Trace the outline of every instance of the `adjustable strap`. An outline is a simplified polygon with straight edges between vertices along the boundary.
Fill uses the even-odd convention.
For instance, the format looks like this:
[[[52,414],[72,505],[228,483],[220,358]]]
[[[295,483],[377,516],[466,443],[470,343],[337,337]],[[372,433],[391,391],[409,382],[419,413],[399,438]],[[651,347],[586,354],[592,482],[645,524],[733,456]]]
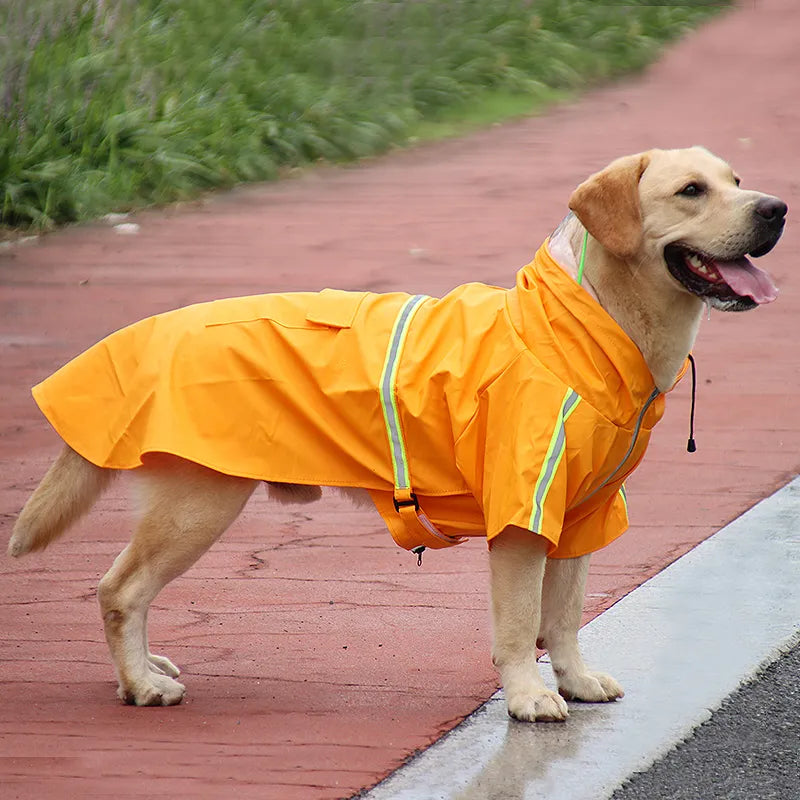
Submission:
[[[380,397],[392,460],[394,483],[394,506],[407,528],[417,534],[420,542],[430,542],[436,546],[435,540],[447,544],[457,544],[464,541],[464,537],[452,537],[440,531],[420,508],[418,500],[412,489],[406,448],[401,426],[396,394],[396,379],[403,347],[414,315],[424,301],[430,298],[425,295],[415,295],[406,301],[395,320],[380,381]]]

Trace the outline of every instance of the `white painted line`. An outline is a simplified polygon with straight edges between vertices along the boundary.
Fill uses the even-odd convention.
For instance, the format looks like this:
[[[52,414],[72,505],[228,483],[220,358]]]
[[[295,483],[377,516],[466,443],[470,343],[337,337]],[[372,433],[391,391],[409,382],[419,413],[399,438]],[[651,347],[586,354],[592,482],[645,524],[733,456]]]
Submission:
[[[617,703],[593,705],[570,703],[570,717],[565,724],[526,724],[510,721],[499,693],[456,729],[362,797],[368,800],[604,800],[633,772],[644,769],[709,717],[729,693],[800,634],[800,481],[800,477],[744,514],[591,622],[581,632],[581,642],[589,665],[612,673],[626,689],[626,697]]]

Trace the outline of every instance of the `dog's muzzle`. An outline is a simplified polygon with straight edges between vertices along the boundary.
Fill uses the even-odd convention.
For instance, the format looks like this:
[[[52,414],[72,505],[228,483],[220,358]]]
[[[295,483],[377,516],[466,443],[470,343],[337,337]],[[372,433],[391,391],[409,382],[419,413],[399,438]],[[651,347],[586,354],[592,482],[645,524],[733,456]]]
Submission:
[[[758,200],[753,209],[752,243],[748,250],[734,257],[727,255],[723,257],[697,250],[678,242],[667,245],[664,249],[664,258],[670,274],[688,291],[706,300],[712,307],[727,311],[744,311],[776,300],[778,291],[768,274],[754,265],[747,256],[757,258],[771,251],[781,237],[788,208],[784,202],[775,197],[765,196]]]

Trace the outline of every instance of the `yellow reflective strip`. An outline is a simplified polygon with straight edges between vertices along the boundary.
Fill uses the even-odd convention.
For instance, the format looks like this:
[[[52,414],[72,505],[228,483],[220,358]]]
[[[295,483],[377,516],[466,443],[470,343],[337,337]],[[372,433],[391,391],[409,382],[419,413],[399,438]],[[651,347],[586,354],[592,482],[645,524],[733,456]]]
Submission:
[[[410,489],[410,480],[406,448],[402,433],[395,389],[395,383],[400,361],[400,357],[414,314],[424,300],[429,298],[424,295],[416,295],[408,299],[399,312],[394,324],[389,343],[380,381],[380,398],[388,437],[393,470],[395,487],[403,489]]]
[[[580,397],[573,389],[568,389],[564,396],[539,476],[535,485],[532,497],[532,509],[528,527],[531,531],[540,533],[544,506],[565,450],[566,443],[565,424],[580,402]]]
[[[619,493],[622,499],[625,510],[626,516],[628,515],[628,509],[627,496],[624,484],[622,484],[619,489]]]

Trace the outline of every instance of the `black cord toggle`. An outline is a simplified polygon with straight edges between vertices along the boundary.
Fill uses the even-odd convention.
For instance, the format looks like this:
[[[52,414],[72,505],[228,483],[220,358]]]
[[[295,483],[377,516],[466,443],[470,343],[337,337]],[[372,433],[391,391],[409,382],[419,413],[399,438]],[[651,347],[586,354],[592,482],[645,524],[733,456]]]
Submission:
[[[691,399],[690,422],[690,427],[689,438],[687,444],[687,452],[692,453],[696,452],[696,445],[694,437],[694,422],[696,399],[696,369],[695,360],[691,352],[688,356],[691,365],[692,379]]]

